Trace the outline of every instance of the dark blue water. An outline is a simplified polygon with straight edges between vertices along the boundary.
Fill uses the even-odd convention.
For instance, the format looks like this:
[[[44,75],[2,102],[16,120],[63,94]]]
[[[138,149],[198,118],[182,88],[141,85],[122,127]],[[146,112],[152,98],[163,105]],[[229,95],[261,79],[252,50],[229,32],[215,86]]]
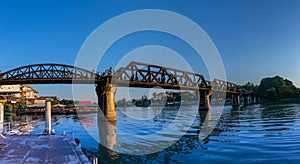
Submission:
[[[203,139],[199,139],[199,134],[201,129],[205,128],[204,124],[212,125],[217,122],[212,119],[204,123],[204,119],[207,113],[198,113],[193,116],[194,112],[194,107],[183,107],[185,110],[181,114],[177,108],[160,109],[152,108],[122,108],[118,109],[118,120],[116,124],[108,126],[97,120],[97,114],[80,114],[78,119],[76,115],[66,116],[57,116],[53,118],[53,127],[58,134],[65,130],[68,133],[74,132],[75,137],[79,138],[83,147],[87,149],[89,153],[97,155],[100,162],[129,163],[227,163],[300,163],[300,104],[286,104],[284,105],[250,105],[245,107],[233,108],[229,106],[225,107],[220,119],[209,135]],[[42,122],[37,130],[31,133],[38,133],[43,130],[44,126]],[[169,125],[175,123],[179,123],[170,130],[166,130]],[[191,116],[195,117],[190,126],[187,120]],[[170,146],[164,147],[168,141],[170,142]],[[211,117],[214,113],[212,108]],[[141,155],[131,155],[133,154],[143,154]]]

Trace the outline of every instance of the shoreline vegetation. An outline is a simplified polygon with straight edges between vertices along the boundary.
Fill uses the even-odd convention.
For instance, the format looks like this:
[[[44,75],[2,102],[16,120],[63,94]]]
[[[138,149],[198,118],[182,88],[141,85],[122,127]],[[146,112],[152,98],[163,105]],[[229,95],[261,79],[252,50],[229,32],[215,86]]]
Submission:
[[[262,103],[274,104],[289,103],[300,103],[300,89],[295,86],[292,81],[283,78],[279,76],[275,76],[273,77],[266,77],[261,80],[259,85],[254,85],[253,83],[249,82],[241,86],[244,89],[261,97]],[[181,92],[169,92],[171,91],[165,93],[163,92],[158,93],[154,92],[152,98],[148,99],[146,95],[142,96],[141,100],[145,99],[150,100],[153,105],[175,106],[188,104],[197,100],[197,95],[193,93],[188,91]],[[124,98],[116,102],[117,106],[122,107],[128,106],[132,106],[132,100],[127,100]],[[219,105],[218,100],[213,100],[211,105]],[[231,104],[226,98],[225,105]],[[184,96],[184,100],[180,99]]]
[[[52,108],[51,113],[55,115],[69,114],[86,113],[93,113],[97,111],[97,106],[94,104],[90,104],[89,106],[77,105],[75,104],[79,104],[76,101],[63,99],[64,100],[55,100],[51,102]],[[24,103],[17,104],[19,105],[5,104],[4,116],[8,116],[27,115],[43,115],[45,112],[45,106],[31,107],[28,106]]]
[[[300,104],[300,89],[295,86],[292,81],[283,78],[279,76],[276,76],[272,77],[268,77],[264,78],[261,80],[259,85],[255,85],[252,83],[248,82],[244,85],[240,86],[250,92],[254,93],[262,98],[263,102],[275,102],[273,103],[280,102],[299,102]]]
[[[273,105],[280,104],[300,104],[300,98],[282,98],[284,99],[279,99],[275,101],[271,101],[269,99],[269,101],[267,100],[262,102],[262,104],[270,105],[275,104]]]

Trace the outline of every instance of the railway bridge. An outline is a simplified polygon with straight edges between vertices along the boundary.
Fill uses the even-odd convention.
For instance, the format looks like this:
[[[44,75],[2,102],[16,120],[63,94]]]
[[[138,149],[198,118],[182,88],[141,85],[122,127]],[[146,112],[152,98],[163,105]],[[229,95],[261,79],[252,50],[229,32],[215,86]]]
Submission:
[[[209,110],[210,108],[211,97],[212,93],[223,93],[231,97],[233,106],[240,106],[240,97],[242,96],[244,100],[244,105],[258,101],[258,97],[254,94],[247,91],[236,84],[218,79],[215,79],[211,81],[205,79],[203,75],[167,67],[139,62],[132,62],[125,66],[113,71],[111,67],[108,71],[100,74],[89,70],[69,65],[48,63],[44,64],[35,64],[24,66],[3,72],[0,72],[0,85],[25,84],[95,84],[96,88],[95,88],[98,98],[98,104],[108,120],[112,121],[116,120],[116,112],[114,98],[115,92],[117,87],[129,87],[150,88],[158,86],[165,89],[176,89],[196,91],[200,94],[199,110]]]

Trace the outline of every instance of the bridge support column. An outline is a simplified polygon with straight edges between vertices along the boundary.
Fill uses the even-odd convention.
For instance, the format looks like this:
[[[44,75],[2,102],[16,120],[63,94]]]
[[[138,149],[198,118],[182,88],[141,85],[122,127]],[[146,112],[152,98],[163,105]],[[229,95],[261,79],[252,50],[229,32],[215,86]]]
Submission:
[[[232,106],[240,106],[240,95],[236,94],[232,94]]]
[[[96,87],[96,92],[98,96],[98,104],[100,108],[104,114],[108,121],[116,121],[117,117],[116,116],[116,108],[115,104],[114,97],[116,90],[116,85],[110,84],[108,83],[105,85],[98,84]]]
[[[3,132],[4,117],[4,103],[0,103],[0,134],[4,133]]]
[[[248,99],[248,95],[244,95],[243,97],[244,97],[243,105],[248,105],[249,103]]]
[[[255,96],[253,96],[253,103],[256,104],[257,102],[257,97]]]
[[[259,103],[261,102],[259,101],[261,101],[259,96],[256,97],[256,102]]]
[[[255,96],[251,96],[251,104],[257,103],[255,101]]]
[[[199,110],[202,111],[209,110],[211,106],[210,100],[211,102],[211,97],[212,91],[200,91],[200,95]]]

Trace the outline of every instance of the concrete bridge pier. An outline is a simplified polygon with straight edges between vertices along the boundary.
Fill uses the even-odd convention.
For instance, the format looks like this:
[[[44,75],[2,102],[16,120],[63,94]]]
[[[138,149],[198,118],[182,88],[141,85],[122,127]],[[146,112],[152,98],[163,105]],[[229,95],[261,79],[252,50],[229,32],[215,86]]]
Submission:
[[[243,105],[248,105],[249,103],[249,96],[247,95],[243,95],[244,99],[243,101]]]
[[[232,94],[232,106],[240,106],[240,95],[236,94]]]
[[[98,96],[98,104],[100,108],[104,114],[108,121],[115,121],[117,120],[116,111],[116,107],[114,99],[114,96],[117,88],[116,85],[112,84],[106,83],[106,85],[97,84],[96,88],[96,92]]]
[[[255,104],[256,102],[256,98],[253,94],[253,96],[251,96],[251,104]]]
[[[200,92],[200,96],[199,109],[201,111],[205,111],[210,110],[211,105],[210,100],[211,102],[211,97],[212,91],[208,90],[210,91],[198,91]]]
[[[259,96],[256,96],[256,101],[258,104],[261,100]]]

